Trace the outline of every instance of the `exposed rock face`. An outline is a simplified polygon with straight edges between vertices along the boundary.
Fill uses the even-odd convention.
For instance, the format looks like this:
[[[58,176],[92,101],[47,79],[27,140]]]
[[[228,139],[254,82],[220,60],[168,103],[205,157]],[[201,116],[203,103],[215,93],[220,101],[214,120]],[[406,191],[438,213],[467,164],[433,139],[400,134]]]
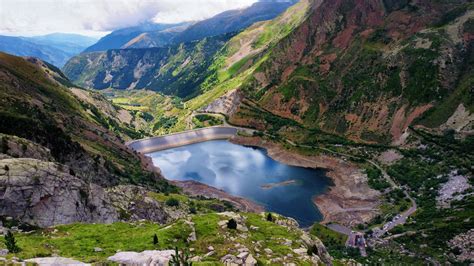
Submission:
[[[18,158],[29,158],[48,161],[52,161],[54,160],[49,149],[28,140],[21,138],[15,136],[2,134],[0,132],[0,141],[1,145],[0,148],[0,152],[11,157]]]
[[[65,224],[75,222],[102,222],[107,223],[119,220],[116,209],[107,204],[110,200],[104,190],[99,186],[92,184],[88,185],[80,179],[70,174],[68,167],[56,163],[40,161],[35,159],[20,158],[18,159],[6,159],[0,160],[0,190],[1,194],[0,207],[0,215],[9,216],[27,223],[42,227],[46,227],[58,224]]]
[[[465,233],[458,235],[448,242],[453,247],[458,249],[458,254],[454,255],[452,253],[452,257],[453,255],[457,261],[462,262],[469,262],[470,260],[471,264],[474,257],[474,229],[471,229]]]
[[[221,113],[226,115],[229,116],[233,115],[237,110],[238,107],[241,101],[243,96],[242,95],[238,90],[232,90],[227,93],[210,104],[202,109],[203,112]]]
[[[135,186],[119,186],[107,189],[107,193],[110,199],[110,204],[118,210],[121,215],[120,219],[131,220],[139,220],[144,219],[161,223],[165,223],[173,219],[172,215],[166,212],[162,204],[147,196],[149,191],[141,187]]]

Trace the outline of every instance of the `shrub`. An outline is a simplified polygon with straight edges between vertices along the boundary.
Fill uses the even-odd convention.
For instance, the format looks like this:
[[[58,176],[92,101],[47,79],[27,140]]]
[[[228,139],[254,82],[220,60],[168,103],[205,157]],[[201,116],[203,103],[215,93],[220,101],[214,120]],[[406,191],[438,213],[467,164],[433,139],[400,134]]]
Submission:
[[[153,239],[153,244],[156,245],[159,243],[158,238],[156,234],[154,234]]]
[[[237,229],[237,223],[234,219],[230,219],[227,224],[227,228],[230,229],[235,229],[233,230]]]
[[[170,198],[166,201],[166,205],[171,207],[175,207],[179,206],[179,200],[174,198]]]
[[[17,253],[20,252],[20,248],[17,246],[16,241],[13,234],[12,235],[11,231],[8,231],[6,235],[5,234],[5,238],[4,242],[9,252],[13,253]]]
[[[267,221],[273,222],[273,217],[271,213],[268,213],[267,218],[266,217]]]

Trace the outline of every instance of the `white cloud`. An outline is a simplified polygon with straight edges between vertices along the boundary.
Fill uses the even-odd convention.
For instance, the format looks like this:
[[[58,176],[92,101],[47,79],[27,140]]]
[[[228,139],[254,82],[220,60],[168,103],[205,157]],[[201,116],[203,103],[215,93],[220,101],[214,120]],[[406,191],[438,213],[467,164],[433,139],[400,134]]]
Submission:
[[[15,35],[35,35],[56,32],[73,32],[94,35],[100,35],[106,32],[120,28],[136,25],[143,22],[152,21],[163,23],[172,23],[186,21],[199,20],[210,17],[226,10],[240,8],[248,6],[257,0],[0,0],[0,34]]]

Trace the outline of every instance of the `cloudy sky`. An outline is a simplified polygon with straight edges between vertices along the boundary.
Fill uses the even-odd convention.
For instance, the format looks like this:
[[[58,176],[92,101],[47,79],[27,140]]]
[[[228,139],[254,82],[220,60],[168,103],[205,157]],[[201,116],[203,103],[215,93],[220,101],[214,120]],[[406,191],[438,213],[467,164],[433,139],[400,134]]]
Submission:
[[[58,32],[66,32],[100,36],[115,29],[126,27],[149,21],[165,23],[199,20],[207,18],[226,10],[240,8],[250,5],[257,0],[0,0],[0,35],[13,35],[30,36]]]

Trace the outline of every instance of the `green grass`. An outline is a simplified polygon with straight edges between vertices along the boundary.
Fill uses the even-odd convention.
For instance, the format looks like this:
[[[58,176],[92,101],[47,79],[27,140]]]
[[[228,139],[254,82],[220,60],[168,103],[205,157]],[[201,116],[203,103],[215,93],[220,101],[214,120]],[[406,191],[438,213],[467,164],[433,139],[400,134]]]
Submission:
[[[121,222],[110,224],[74,224],[58,226],[47,229],[39,229],[30,233],[16,233],[15,236],[22,251],[17,254],[9,254],[9,257],[15,256],[21,259],[49,256],[53,254],[76,259],[84,262],[93,263],[105,262],[109,256],[113,255],[119,250],[140,252],[144,250],[165,249],[171,249],[176,246],[182,248],[186,245],[195,250],[191,253],[203,255],[208,252],[207,247],[212,245],[216,250],[216,254],[204,259],[208,263],[217,263],[222,256],[236,251],[235,244],[239,243],[249,248],[253,254],[256,241],[261,241],[262,245],[273,250],[275,257],[282,257],[292,252],[291,248],[296,248],[300,246],[299,240],[302,232],[298,229],[288,228],[266,221],[265,217],[258,214],[242,213],[246,220],[247,227],[256,226],[260,229],[247,231],[248,237],[241,237],[241,232],[218,227],[219,221],[229,219],[216,213],[193,215],[191,219],[195,226],[197,241],[188,243],[185,241],[192,229],[182,219],[167,226],[148,222],[125,223]],[[283,245],[284,239],[292,240],[294,244],[290,247]],[[153,237],[156,233],[158,237],[158,245],[153,245]],[[94,252],[95,247],[102,248],[101,252]],[[5,247],[1,241],[0,248]],[[169,195],[177,198],[179,195]],[[297,259],[295,263],[301,263]]]
[[[30,234],[15,234],[18,244],[23,251],[14,255],[25,260],[25,258],[50,256],[55,253],[63,256],[77,259],[86,262],[96,262],[105,261],[107,257],[115,254],[117,250],[140,251],[161,248],[171,248],[176,245],[180,246],[184,246],[184,240],[190,232],[190,227],[181,222],[175,223],[172,227],[166,228],[150,222],[144,222],[140,223],[124,223],[102,224],[75,224],[59,226],[50,229],[40,230]],[[153,245],[153,235],[156,233],[160,242],[158,246]],[[103,248],[103,252],[94,252],[95,247]],[[179,241],[174,242],[175,238]],[[13,256],[11,253],[9,257]]]

